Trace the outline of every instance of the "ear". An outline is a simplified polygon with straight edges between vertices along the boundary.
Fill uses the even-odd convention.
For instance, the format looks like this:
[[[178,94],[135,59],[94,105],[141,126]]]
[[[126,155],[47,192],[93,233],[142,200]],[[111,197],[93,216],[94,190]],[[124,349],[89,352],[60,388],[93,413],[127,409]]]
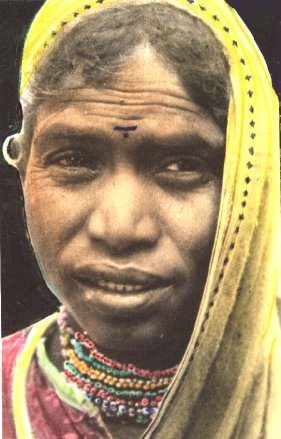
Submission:
[[[20,145],[19,139],[19,135],[15,133],[15,135],[8,136],[5,140],[3,144],[3,155],[5,159],[8,164],[15,167],[19,170],[19,165],[23,158],[23,150]]]

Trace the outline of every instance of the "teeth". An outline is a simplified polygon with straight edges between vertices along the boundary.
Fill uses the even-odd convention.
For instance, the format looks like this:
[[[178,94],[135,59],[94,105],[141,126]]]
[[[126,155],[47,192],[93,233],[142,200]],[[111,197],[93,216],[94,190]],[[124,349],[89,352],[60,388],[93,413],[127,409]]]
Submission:
[[[98,287],[104,288],[108,290],[122,292],[136,292],[140,291],[144,289],[144,286],[142,285],[135,285],[116,283],[112,282],[103,280],[99,280],[96,282]]]

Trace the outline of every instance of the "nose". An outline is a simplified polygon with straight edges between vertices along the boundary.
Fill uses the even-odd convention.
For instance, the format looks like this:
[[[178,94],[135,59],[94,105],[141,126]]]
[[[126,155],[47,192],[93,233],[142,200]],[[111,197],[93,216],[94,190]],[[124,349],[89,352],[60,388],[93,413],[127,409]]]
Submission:
[[[110,181],[103,185],[98,197],[98,202],[93,207],[88,224],[88,231],[91,239],[107,247],[113,253],[133,251],[153,247],[157,242],[160,235],[160,231],[153,204],[150,192],[143,182],[130,175],[121,175],[110,179]]]

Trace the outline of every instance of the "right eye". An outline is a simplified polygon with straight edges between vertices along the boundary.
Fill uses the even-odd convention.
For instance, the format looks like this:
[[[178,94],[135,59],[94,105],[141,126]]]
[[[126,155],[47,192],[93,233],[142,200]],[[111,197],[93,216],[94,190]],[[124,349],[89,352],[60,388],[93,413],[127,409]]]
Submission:
[[[94,155],[82,150],[67,150],[55,154],[50,157],[47,161],[48,166],[54,176],[60,178],[60,177],[71,180],[72,179],[88,179],[95,178],[101,171],[103,167],[102,160]]]
[[[51,158],[51,164],[53,165],[60,166],[64,168],[88,168],[92,169],[99,168],[100,164],[97,163],[94,158],[81,151],[69,151],[60,153]]]

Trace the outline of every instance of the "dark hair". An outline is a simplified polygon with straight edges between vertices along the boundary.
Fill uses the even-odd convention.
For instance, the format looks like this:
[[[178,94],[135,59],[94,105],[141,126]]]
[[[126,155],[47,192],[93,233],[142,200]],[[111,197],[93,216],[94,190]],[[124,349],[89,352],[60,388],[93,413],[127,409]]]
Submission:
[[[208,26],[200,20],[184,11],[169,4],[152,3],[139,5],[129,4],[105,8],[97,12],[85,15],[68,25],[55,37],[50,47],[42,58],[22,98],[25,118],[31,125],[37,103],[53,95],[61,88],[65,78],[78,73],[83,85],[102,88],[112,81],[115,73],[119,71],[136,47],[144,43],[150,44],[164,61],[169,64],[177,74],[183,86],[188,90],[195,102],[205,109],[221,127],[225,130],[227,118],[229,97],[229,67],[222,46]]]

